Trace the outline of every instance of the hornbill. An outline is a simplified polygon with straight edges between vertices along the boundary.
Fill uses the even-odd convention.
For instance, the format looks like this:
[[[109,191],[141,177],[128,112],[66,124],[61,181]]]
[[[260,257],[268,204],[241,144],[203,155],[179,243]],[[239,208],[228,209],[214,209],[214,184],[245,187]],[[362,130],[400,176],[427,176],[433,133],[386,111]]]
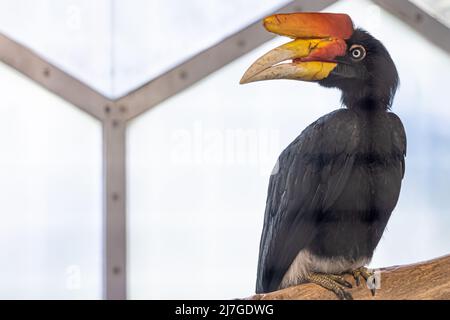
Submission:
[[[305,282],[312,282],[332,291],[341,299],[352,299],[351,294],[344,288],[353,286],[344,278],[344,274],[353,274],[358,286],[361,275],[368,283],[373,273],[365,267],[370,261],[398,199],[405,169],[406,137],[402,123],[398,116],[389,111],[399,82],[395,65],[383,44],[364,30],[354,27],[351,18],[345,14],[317,13],[293,13],[289,14],[275,14],[264,19],[264,26],[268,31],[295,39],[268,52],[252,64],[241,79],[241,84],[270,79],[288,79],[318,82],[321,86],[339,88],[342,93],[341,100],[343,107],[320,118],[309,126],[281,153],[270,178],[260,246],[256,288],[257,293],[268,292]]]

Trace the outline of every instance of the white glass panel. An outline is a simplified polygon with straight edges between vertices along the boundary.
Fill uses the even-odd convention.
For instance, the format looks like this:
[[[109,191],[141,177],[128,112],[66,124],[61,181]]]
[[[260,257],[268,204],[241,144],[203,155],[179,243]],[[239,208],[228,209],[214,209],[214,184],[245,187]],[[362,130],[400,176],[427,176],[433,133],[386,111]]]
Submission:
[[[132,122],[128,131],[129,215],[129,293],[131,298],[232,298],[248,296],[254,292],[258,250],[269,175],[279,153],[310,123],[319,117],[339,107],[339,92],[308,83],[280,80],[239,86],[238,81],[248,66],[261,54],[288,39],[277,38],[229,65]],[[446,254],[450,245],[450,227],[449,205],[446,198],[450,191],[450,152],[447,147],[450,143],[450,110],[442,97],[447,88],[447,76],[450,69],[450,56],[417,34],[404,24],[369,1],[344,1],[326,10],[350,13],[356,23],[368,29],[385,44],[396,62],[401,78],[401,85],[392,109],[403,119],[408,135],[407,170],[399,202],[373,260],[373,267],[414,262]]]
[[[194,0],[166,0],[162,1],[132,0],[130,1],[114,1],[114,64],[115,68],[114,87],[114,95],[121,95],[159,75],[197,53],[207,48],[276,9],[289,2],[288,0]]]
[[[163,0],[135,0],[125,1],[103,0],[58,0],[0,0],[0,31],[25,45],[72,75],[109,97],[115,98],[123,95],[258,19],[264,15],[289,2],[289,0],[227,0]]]
[[[15,40],[34,50],[41,56],[107,96],[112,94],[111,63],[111,23],[110,0],[37,0],[0,0],[0,31]]]
[[[0,299],[58,299],[101,298],[102,217],[101,188],[101,128],[100,123],[32,82],[7,66],[0,64],[0,86],[2,90],[2,101],[0,105],[0,197],[1,201],[0,219]]]

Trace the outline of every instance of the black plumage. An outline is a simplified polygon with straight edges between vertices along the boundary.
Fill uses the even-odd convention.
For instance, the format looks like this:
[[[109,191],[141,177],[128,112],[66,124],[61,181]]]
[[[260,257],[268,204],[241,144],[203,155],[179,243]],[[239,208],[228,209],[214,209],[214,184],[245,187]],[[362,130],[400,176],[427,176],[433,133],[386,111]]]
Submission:
[[[260,247],[256,289],[257,293],[273,291],[279,288],[283,278],[299,252],[303,249],[320,258],[337,258],[352,262],[361,259],[370,260],[397,202],[405,169],[406,135],[399,117],[389,111],[398,83],[398,75],[394,64],[388,52],[382,44],[365,31],[358,28],[346,42],[348,47],[363,46],[365,59],[355,59],[350,50],[345,56],[335,58],[339,63],[329,76],[318,83],[324,87],[338,87],[342,92],[342,101],[344,108],[329,113],[307,127],[281,154],[270,179]],[[310,265],[311,271],[321,271]]]

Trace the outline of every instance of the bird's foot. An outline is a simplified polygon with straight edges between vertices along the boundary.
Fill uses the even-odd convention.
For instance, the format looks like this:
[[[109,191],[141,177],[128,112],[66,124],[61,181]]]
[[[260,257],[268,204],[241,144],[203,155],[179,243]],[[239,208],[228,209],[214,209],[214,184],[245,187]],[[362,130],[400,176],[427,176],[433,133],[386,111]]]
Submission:
[[[360,277],[364,278],[365,281],[369,289],[371,290],[372,296],[375,296],[376,290],[376,285],[375,281],[374,272],[365,267],[361,267],[354,270],[350,271],[350,273],[354,278],[357,286],[361,285],[360,284]]]
[[[339,299],[344,300],[354,300],[351,294],[344,289],[347,288],[352,288],[352,285],[347,281],[346,281],[342,275],[329,274],[319,273],[312,273],[307,276],[307,280],[312,283],[318,284],[324,288],[329,290],[335,293]]]

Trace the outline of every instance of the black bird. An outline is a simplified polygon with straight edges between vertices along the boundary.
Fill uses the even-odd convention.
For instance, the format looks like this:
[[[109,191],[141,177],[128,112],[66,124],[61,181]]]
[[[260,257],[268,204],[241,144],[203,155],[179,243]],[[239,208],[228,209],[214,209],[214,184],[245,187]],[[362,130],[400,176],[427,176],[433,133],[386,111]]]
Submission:
[[[395,65],[384,45],[363,29],[354,29],[350,16],[343,14],[317,13],[294,13],[269,16],[263,21],[266,30],[296,39],[269,52],[256,61],[243,76],[241,83],[273,79],[292,79],[318,82],[321,86],[339,88],[342,92],[342,108],[325,115],[310,125],[281,153],[270,179],[260,246],[256,288],[257,293],[268,292],[305,282],[315,283],[335,292],[340,299],[352,299],[351,294],[344,289],[352,285],[343,278],[344,273],[353,274],[359,285],[359,275],[367,281],[372,273],[365,267],[370,261],[398,199],[405,169],[406,137],[401,120],[394,113],[389,112],[399,81]]]

